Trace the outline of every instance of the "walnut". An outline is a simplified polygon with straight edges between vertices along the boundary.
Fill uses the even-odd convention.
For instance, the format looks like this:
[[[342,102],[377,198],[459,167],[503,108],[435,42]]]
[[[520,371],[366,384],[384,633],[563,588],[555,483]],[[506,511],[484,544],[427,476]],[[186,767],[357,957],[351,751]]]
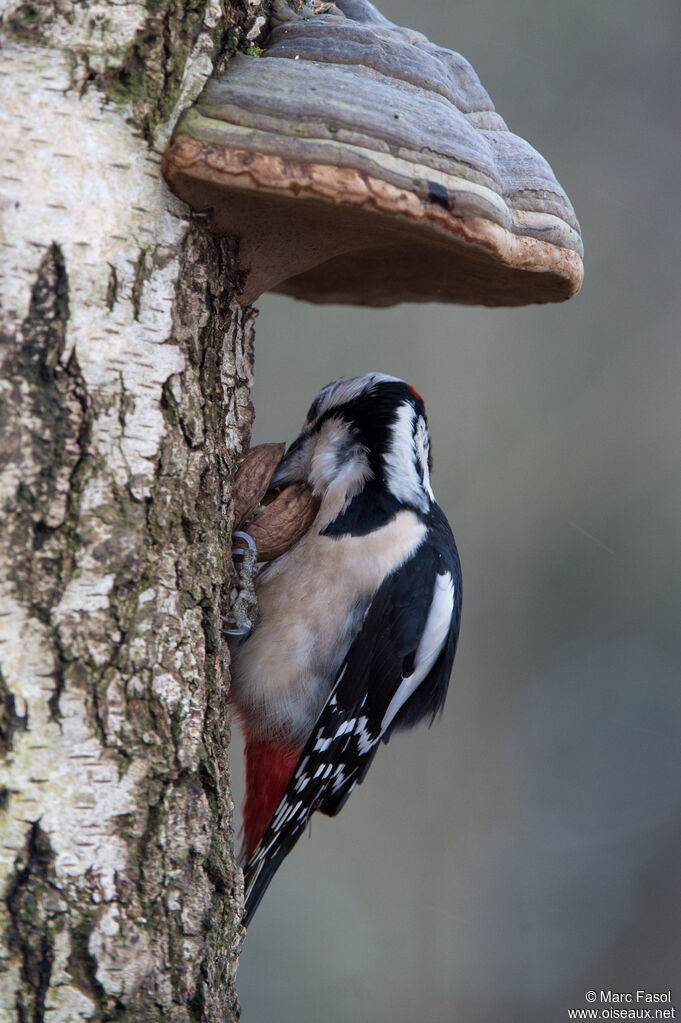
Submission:
[[[238,528],[253,515],[266,491],[270,481],[285,451],[285,444],[267,443],[251,448],[247,453],[238,470],[233,491],[234,523]]]
[[[257,546],[257,558],[258,562],[271,561],[284,553],[300,539],[311,525],[318,509],[318,503],[309,487],[302,483],[292,484],[270,494],[266,494],[269,483],[284,452],[284,444],[262,444],[251,449],[240,466],[234,487],[234,520],[238,529],[250,534]]]
[[[264,505],[252,521],[245,528],[255,541],[257,548],[259,561],[270,561],[284,553],[304,535],[314,519],[318,506],[310,488],[306,484],[298,483],[283,488],[272,501]]]

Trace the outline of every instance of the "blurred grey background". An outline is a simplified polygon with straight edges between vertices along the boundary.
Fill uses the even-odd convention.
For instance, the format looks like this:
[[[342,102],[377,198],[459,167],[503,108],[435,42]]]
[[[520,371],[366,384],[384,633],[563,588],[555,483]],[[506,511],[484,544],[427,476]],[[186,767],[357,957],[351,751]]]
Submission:
[[[426,397],[434,451],[433,487],[453,526],[464,567],[463,633],[443,719],[382,748],[369,775],[336,821],[316,816],[310,832],[279,871],[249,930],[238,976],[244,1023],[413,1023],[555,1023],[585,1004],[586,989],[671,991],[681,1015],[681,543],[681,310],[679,257],[681,158],[681,6],[677,0],[423,0],[382,0],[382,12],[468,57],[511,129],[531,141],[550,161],[581,219],[586,248],[586,279],[582,294],[565,305],[506,310],[403,306],[384,311],[316,307],[266,295],[257,324],[255,441],[294,439],[314,393],[330,380],[375,369],[404,377]],[[237,740],[233,765],[239,789],[241,766]]]

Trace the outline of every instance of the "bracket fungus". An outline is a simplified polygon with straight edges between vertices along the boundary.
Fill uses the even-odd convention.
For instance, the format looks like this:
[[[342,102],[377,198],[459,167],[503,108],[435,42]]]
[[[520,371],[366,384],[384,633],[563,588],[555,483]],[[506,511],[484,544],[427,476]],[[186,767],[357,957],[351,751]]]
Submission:
[[[510,132],[465,58],[387,20],[368,0],[275,0],[270,34],[258,55],[235,54],[226,71],[210,80],[195,105],[182,116],[164,160],[163,172],[172,190],[206,218],[209,231],[238,237],[244,305],[268,289],[311,301],[387,306],[403,301],[439,301],[508,306],[568,299],[580,289],[583,274],[581,233],[571,204],[544,158],[525,141]]]

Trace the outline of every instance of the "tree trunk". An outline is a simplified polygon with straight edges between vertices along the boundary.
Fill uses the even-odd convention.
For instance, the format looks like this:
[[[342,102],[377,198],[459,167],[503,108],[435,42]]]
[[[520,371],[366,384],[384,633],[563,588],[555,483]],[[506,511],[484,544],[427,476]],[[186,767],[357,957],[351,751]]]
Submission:
[[[28,0],[6,10],[0,73],[0,201],[3,223],[0,240],[0,758],[0,1019],[26,1020],[224,1021],[239,1018],[234,979],[240,940],[241,877],[233,853],[228,761],[227,657],[219,632],[220,601],[230,590],[230,490],[236,458],[247,447],[250,434],[253,314],[235,304],[234,245],[205,236],[160,181],[160,155],[179,111],[196,96],[215,63],[256,37],[264,24],[262,0],[147,0],[146,5],[110,1]]]

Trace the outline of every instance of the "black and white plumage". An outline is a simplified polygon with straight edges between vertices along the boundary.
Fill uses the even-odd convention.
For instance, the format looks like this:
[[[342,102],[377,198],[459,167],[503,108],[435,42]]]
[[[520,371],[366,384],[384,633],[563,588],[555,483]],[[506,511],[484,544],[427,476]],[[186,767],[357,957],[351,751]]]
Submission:
[[[431,491],[429,442],[423,399],[403,381],[377,373],[327,385],[313,402],[302,432],[282,460],[272,483],[309,482],[320,501],[319,513],[308,534],[285,555],[262,571],[256,581],[261,617],[252,634],[237,645],[233,653],[234,698],[249,736],[263,764],[281,748],[290,766],[271,806],[267,804],[266,783],[255,764],[247,781],[246,809],[259,822],[249,828],[249,813],[245,813],[247,852],[245,867],[246,908],[243,922],[247,925],[277,869],[304,830],[314,810],[333,816],[339,812],[355,785],[363,780],[380,742],[424,719],[431,722],[444,703],[456,647],[461,609],[461,571],[453,534]]]

